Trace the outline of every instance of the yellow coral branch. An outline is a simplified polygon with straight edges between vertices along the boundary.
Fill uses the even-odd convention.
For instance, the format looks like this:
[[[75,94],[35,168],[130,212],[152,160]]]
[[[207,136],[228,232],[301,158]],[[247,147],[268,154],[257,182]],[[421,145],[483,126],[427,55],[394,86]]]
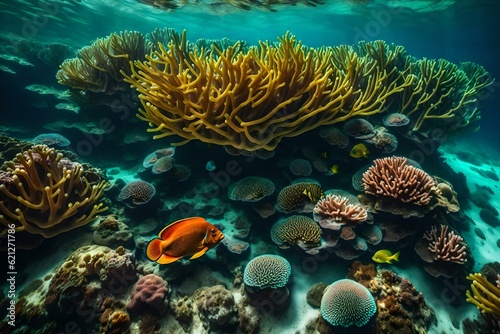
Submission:
[[[500,318],[500,289],[493,284],[488,281],[484,276],[479,273],[474,274],[469,274],[466,278],[472,281],[471,288],[472,292],[469,290],[466,291],[467,301],[473,304],[483,313],[491,313]]]

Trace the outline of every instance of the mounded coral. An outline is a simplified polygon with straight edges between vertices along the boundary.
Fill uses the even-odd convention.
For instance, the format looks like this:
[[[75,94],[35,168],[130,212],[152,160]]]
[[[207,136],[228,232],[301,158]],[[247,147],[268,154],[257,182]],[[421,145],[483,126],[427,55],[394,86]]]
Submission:
[[[304,249],[315,247],[319,245],[321,236],[321,229],[317,223],[307,216],[295,215],[282,219],[273,224],[271,231],[271,238],[280,248],[287,248],[291,245],[297,245]]]
[[[93,240],[96,244],[110,247],[111,248],[115,248],[121,246],[129,248],[129,247],[133,246],[134,242],[132,233],[129,227],[121,221],[117,219],[114,215],[108,215],[100,219],[100,220],[94,228],[93,236]]]
[[[324,197],[324,194],[321,186],[316,183],[310,182],[300,182],[288,186],[282,189],[278,195],[276,208],[282,212],[288,213],[296,211],[299,212],[311,212],[316,201]]]
[[[136,180],[138,181],[133,181],[125,185],[121,190],[117,198],[118,201],[123,201],[128,207],[133,208],[138,207],[136,206],[147,204],[152,198],[156,193],[156,188],[151,183],[140,180]]]
[[[376,313],[377,309],[375,301],[369,290],[362,285],[353,280],[347,279],[342,279],[333,283],[326,288],[321,301],[321,311],[322,317],[334,326],[348,327],[353,326],[361,327],[368,323],[372,316]]]
[[[113,304],[116,296],[121,296],[138,278],[131,254],[126,252],[122,246],[114,250],[104,246],[93,245],[81,247],[74,252],[56,269],[48,282],[44,306],[49,315],[56,318],[63,316],[79,316],[83,322],[90,317],[96,317],[101,312],[108,308],[124,310],[124,305],[107,307],[103,304],[108,297],[108,302]],[[107,324],[110,318],[105,316]]]
[[[270,180],[266,178],[254,176],[250,176],[244,178],[240,180],[229,189],[228,197],[232,200],[251,202],[255,202],[259,201],[265,197],[272,195],[274,193],[275,187],[274,183]]]
[[[246,286],[262,289],[270,287],[271,288],[277,288],[284,287],[288,282],[291,272],[291,265],[285,258],[275,255],[266,254],[254,258],[245,266],[243,279]]]
[[[167,282],[160,277],[154,274],[148,274],[139,279],[133,288],[130,294],[130,300],[127,305],[127,309],[137,314],[150,311],[162,315],[166,312],[168,304],[167,298],[169,293],[169,288]]]
[[[193,300],[201,316],[208,321],[208,323],[216,328],[223,328],[227,330],[232,328],[235,329],[239,323],[238,314],[238,309],[233,296],[231,292],[226,289],[221,285],[216,285],[214,286],[201,288],[195,291],[193,296]]]

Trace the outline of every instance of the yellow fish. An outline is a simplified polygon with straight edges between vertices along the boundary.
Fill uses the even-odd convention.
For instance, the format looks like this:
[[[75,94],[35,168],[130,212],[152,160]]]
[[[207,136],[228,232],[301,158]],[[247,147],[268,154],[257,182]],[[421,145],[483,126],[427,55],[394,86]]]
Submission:
[[[362,158],[366,158],[368,157],[370,152],[369,151],[365,145],[361,143],[357,144],[351,149],[351,150],[349,154],[352,157],[357,159]]]
[[[212,224],[208,222],[203,218],[199,217],[190,217],[175,222],[162,229],[158,235],[159,237],[152,240],[148,243],[146,250],[146,254],[149,260],[154,261],[160,264],[168,264],[176,261],[185,256],[191,256],[190,259],[195,259],[202,256],[210,249],[214,247],[224,238],[224,234]]]
[[[304,189],[303,194],[308,197],[308,199],[312,202],[316,202],[320,199],[324,198],[324,194],[321,188],[317,185],[314,184]]]
[[[337,164],[333,164],[335,165],[331,166],[330,171],[333,175],[338,174],[340,171],[340,166]]]
[[[395,260],[399,262],[399,257],[400,253],[399,251],[394,254],[389,250],[387,250],[383,249],[378,251],[373,255],[372,260],[378,263],[383,263],[392,264],[392,260]]]

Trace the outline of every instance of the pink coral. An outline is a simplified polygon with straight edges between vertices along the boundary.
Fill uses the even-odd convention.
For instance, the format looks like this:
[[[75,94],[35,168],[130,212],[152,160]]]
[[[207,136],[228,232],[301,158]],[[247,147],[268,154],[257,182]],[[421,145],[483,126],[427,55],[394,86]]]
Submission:
[[[424,233],[423,238],[429,241],[428,249],[435,254],[435,260],[464,264],[466,261],[466,247],[463,242],[464,240],[461,236],[457,235],[452,231],[448,233],[448,226],[444,225],[440,225],[440,232],[438,236],[438,228],[436,224],[429,230]]]
[[[127,309],[138,313],[143,308],[149,308],[162,315],[166,310],[167,305],[166,298],[169,292],[167,284],[162,278],[154,274],[149,274],[139,279],[139,280],[131,291],[131,300],[127,305]]]
[[[367,212],[361,205],[350,203],[347,197],[328,194],[325,198],[319,200],[313,210],[313,214],[314,220],[318,222],[321,226],[321,227],[334,230],[338,230],[342,225],[351,224],[357,224],[365,221],[368,217]]]
[[[373,164],[363,175],[362,183],[363,182],[365,193],[377,196],[391,197],[401,202],[420,206],[424,206],[428,205],[431,199],[431,192],[435,184],[431,176],[422,170],[408,164],[407,158],[395,156],[374,160]]]

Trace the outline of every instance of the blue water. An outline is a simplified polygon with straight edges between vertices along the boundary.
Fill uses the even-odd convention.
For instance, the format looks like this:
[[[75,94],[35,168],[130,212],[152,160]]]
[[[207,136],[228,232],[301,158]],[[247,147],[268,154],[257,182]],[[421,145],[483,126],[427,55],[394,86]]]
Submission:
[[[1,77],[0,132],[18,140],[29,141],[43,133],[56,132],[72,141],[68,147],[53,147],[74,152],[81,161],[102,169],[112,187],[104,195],[111,212],[131,230],[134,238],[123,244],[134,268],[133,279],[104,303],[106,280],[90,274],[78,289],[54,293],[56,283],[51,281],[63,262],[79,247],[97,244],[94,232],[102,222],[102,215],[87,225],[46,240],[34,250],[16,250],[16,284],[12,296],[10,284],[3,284],[0,296],[0,333],[312,333],[311,327],[328,334],[331,326],[325,322],[316,328],[319,309],[307,303],[305,294],[317,282],[328,284],[345,277],[354,260],[329,252],[323,258],[307,254],[297,246],[287,249],[278,248],[270,236],[271,225],[291,213],[277,212],[268,217],[255,213],[264,208],[274,208],[277,195],[283,188],[300,181],[319,183],[324,190],[341,189],[357,195],[352,186],[352,175],[376,158],[389,156],[371,149],[366,158],[356,159],[346,150],[331,149],[318,135],[318,128],[281,142],[270,159],[230,155],[222,147],[197,141],[176,148],[174,162],[191,170],[186,182],[173,173],[155,174],[143,164],[144,157],[183,139],[169,137],[153,140],[146,123],[134,117],[139,105],[136,94],[122,100],[118,111],[103,94],[101,103],[64,95],[68,88],[58,83],[55,77],[61,63],[44,64],[36,53],[47,44],[60,43],[70,48],[69,59],[78,50],[115,32],[136,31],[146,34],[157,28],[172,28],[179,33],[186,29],[188,40],[226,38],[246,41],[248,45],[258,45],[259,41],[275,41],[289,31],[304,45],[313,48],[356,44],[361,41],[381,40],[403,46],[408,54],[420,59],[444,59],[453,63],[474,62],[486,68],[492,83],[479,98],[481,118],[478,131],[459,132],[444,143],[409,139],[397,133],[401,146],[393,155],[404,155],[417,161],[425,171],[449,181],[458,193],[461,209],[451,220],[444,220],[466,239],[471,257],[465,269],[450,278],[436,278],[426,272],[422,260],[415,255],[414,245],[426,226],[443,222],[439,217],[409,218],[418,230],[403,243],[386,242],[355,254],[363,264],[374,263],[370,257],[379,249],[401,250],[401,263],[378,265],[378,271],[389,269],[410,280],[435,312],[437,320],[418,318],[416,309],[404,311],[408,318],[421,320],[426,333],[483,333],[500,327],[500,314],[486,315],[486,323],[475,308],[464,300],[470,282],[465,280],[465,274],[480,271],[484,265],[499,260],[500,236],[498,230],[499,190],[500,160],[499,150],[500,64],[500,2],[493,0],[419,0],[327,0],[315,6],[297,5],[272,5],[272,10],[256,7],[243,11],[224,1],[186,1],[178,9],[164,10],[135,0],[0,1],[0,73]],[[144,256],[144,245],[170,223],[191,216],[202,216],[226,233],[225,241],[199,259],[158,266]],[[265,253],[280,255],[290,261],[292,274],[287,287],[291,293],[284,306],[272,299],[277,295],[265,295],[258,300],[236,282],[250,259]],[[131,290],[140,277],[152,273],[158,275],[170,288],[160,307],[138,311],[129,307]],[[266,177],[276,184],[274,193],[258,203],[229,200],[229,194],[237,182],[247,176]],[[139,180],[148,181],[157,188],[151,203],[131,209],[116,199],[124,184]],[[207,301],[193,293],[198,289],[223,284],[232,307],[215,303],[212,308],[200,304]],[[327,169],[312,168],[312,174],[301,177],[288,168],[294,159],[321,160]],[[334,332],[374,333],[382,312],[380,291],[374,294],[380,310],[367,327],[334,328]],[[178,320],[179,301],[185,296],[190,298],[191,320]],[[0,172],[7,170],[2,164],[15,156],[7,145],[0,147]],[[375,216],[375,224],[406,220],[383,213]],[[72,307],[83,301],[90,304],[86,318]],[[234,320],[209,321],[222,308]],[[234,239],[249,246],[240,253],[229,251]],[[280,310],[275,312],[260,307],[269,301]],[[113,324],[112,312],[126,317]],[[259,323],[254,331],[245,326],[253,320]],[[11,300],[19,306],[15,312],[7,308]],[[463,319],[479,320],[471,326],[462,324]],[[409,326],[392,333],[410,333]],[[341,170],[338,175],[328,170],[334,166]],[[10,200],[0,191],[0,202]],[[490,220],[484,218],[484,209],[490,211]],[[314,261],[313,270],[304,264]],[[500,274],[498,266],[489,273]],[[2,234],[3,248],[6,240],[5,230]],[[58,104],[71,103],[71,109]],[[250,312],[241,306],[252,305]]]

